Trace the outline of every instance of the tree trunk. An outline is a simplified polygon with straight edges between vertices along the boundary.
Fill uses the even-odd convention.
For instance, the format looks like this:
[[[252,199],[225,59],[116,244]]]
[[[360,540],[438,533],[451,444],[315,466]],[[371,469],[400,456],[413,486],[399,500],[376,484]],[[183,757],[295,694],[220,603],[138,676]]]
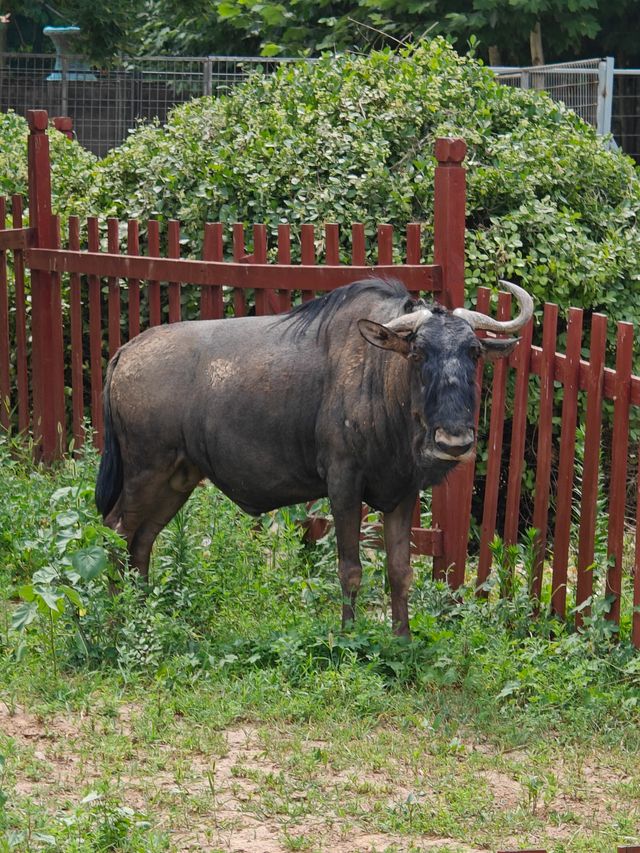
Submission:
[[[544,64],[544,55],[541,32],[541,26],[540,21],[537,21],[529,36],[530,42],[531,61],[533,66]]]
[[[500,49],[497,45],[493,45],[488,47],[489,61],[489,66],[500,66],[503,64]]]

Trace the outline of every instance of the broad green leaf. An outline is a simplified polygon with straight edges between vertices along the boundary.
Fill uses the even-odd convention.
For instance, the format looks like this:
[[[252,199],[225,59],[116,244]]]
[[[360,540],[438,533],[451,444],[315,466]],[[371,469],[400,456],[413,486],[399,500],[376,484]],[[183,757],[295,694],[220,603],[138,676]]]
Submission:
[[[33,574],[32,580],[34,584],[49,584],[56,578],[57,572],[52,566],[45,566]]]
[[[73,567],[84,580],[93,580],[103,572],[107,566],[107,554],[104,548],[97,546],[92,546],[88,548],[82,549],[74,553],[71,559]]]
[[[64,596],[54,587],[43,584],[39,584],[33,587],[37,597],[41,599],[46,604],[49,609],[57,614],[62,613],[64,608]]]
[[[58,589],[62,590],[67,597],[76,607],[81,608],[83,604],[82,599],[78,591],[71,587],[67,585],[60,585]]]
[[[72,510],[68,510],[58,514],[56,517],[57,524],[61,527],[70,527],[78,523],[80,519],[79,515],[76,511]]]
[[[36,618],[38,611],[37,603],[34,601],[30,601],[17,606],[12,615],[11,623],[13,628],[16,630],[22,630],[30,624]]]

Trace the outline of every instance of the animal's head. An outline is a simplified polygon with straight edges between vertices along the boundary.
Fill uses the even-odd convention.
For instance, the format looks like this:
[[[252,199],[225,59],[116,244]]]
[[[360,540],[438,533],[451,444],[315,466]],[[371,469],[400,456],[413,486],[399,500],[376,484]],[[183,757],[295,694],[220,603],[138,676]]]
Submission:
[[[431,457],[451,461],[460,461],[472,455],[475,447],[476,365],[480,358],[494,360],[508,356],[518,342],[518,338],[478,338],[474,331],[483,330],[501,334],[511,334],[523,328],[533,315],[533,301],[526,291],[514,284],[502,281],[502,285],[516,297],[520,307],[519,315],[510,321],[499,321],[480,313],[461,308],[450,311],[439,306],[430,308],[422,307],[383,325],[364,318],[358,322],[359,331],[367,341],[377,347],[396,352],[411,363],[415,377],[414,385],[420,389],[419,417],[426,431],[424,452]]]

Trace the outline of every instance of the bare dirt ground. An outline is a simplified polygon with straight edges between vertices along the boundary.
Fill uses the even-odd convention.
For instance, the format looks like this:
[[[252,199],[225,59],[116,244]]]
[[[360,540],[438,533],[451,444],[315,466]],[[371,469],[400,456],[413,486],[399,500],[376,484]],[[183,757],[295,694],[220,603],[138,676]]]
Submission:
[[[411,802],[413,787],[410,769],[402,766],[402,757],[381,768],[337,769],[327,762],[311,766],[306,775],[291,770],[281,733],[246,723],[216,733],[201,750],[193,737],[187,745],[161,733],[150,741],[140,737],[141,710],[133,705],[122,704],[111,717],[77,714],[40,718],[32,713],[0,702],[0,733],[12,744],[17,758],[8,787],[11,796],[29,798],[53,813],[64,813],[102,783],[117,791],[122,804],[142,813],[170,835],[171,851],[228,851],[232,853],[278,853],[294,850],[369,853],[420,851],[479,853],[487,847],[467,846],[454,838],[372,829],[371,815],[385,809],[391,813]],[[485,786],[496,808],[509,812],[568,815],[548,826],[547,839],[566,840],[584,824],[593,826],[607,819],[615,805],[615,786],[631,780],[599,762],[558,768],[555,784],[539,790],[518,778],[517,770],[488,768],[477,771],[477,782]],[[332,750],[330,743],[310,739],[295,746],[295,762],[304,764],[305,757]],[[491,750],[485,745],[466,744],[464,753],[491,759]],[[520,756],[511,754],[509,761],[516,767]],[[519,846],[518,837],[512,837],[513,847]],[[425,786],[436,783],[427,777]]]

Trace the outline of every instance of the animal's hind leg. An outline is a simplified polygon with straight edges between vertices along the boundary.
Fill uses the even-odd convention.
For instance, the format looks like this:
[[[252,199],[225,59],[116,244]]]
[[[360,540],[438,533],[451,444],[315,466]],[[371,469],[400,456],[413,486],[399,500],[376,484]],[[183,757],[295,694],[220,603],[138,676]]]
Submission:
[[[133,567],[147,580],[150,556],[153,544],[159,533],[171,520],[184,504],[201,478],[200,472],[184,460],[179,460],[169,472],[148,471],[130,478],[126,477],[121,495],[105,522],[125,538]]]

